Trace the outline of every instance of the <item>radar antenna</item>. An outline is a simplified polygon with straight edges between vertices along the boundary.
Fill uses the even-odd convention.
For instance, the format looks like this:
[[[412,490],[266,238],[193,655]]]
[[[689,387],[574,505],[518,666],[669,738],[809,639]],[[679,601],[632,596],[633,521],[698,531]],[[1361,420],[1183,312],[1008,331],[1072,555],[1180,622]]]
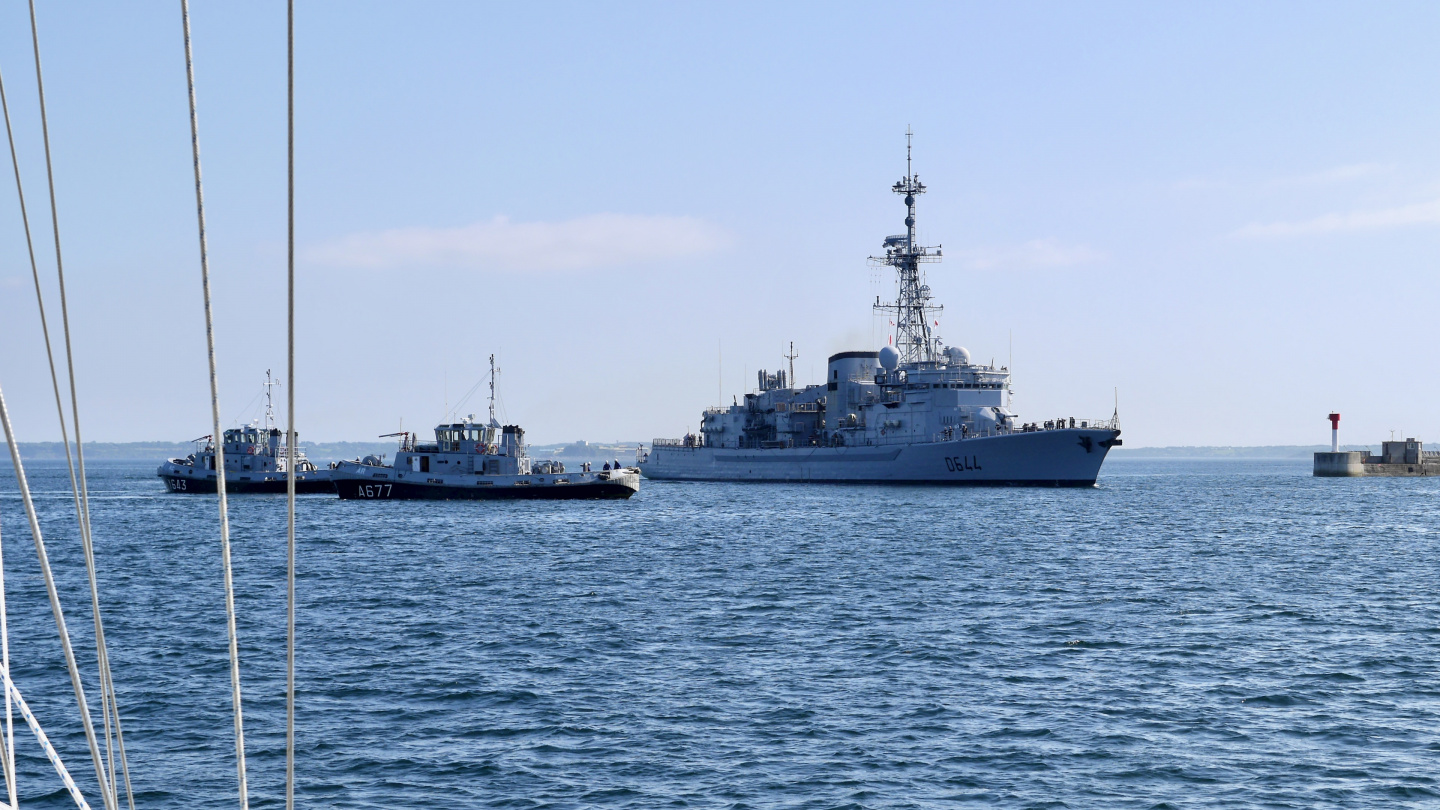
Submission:
[[[930,303],[931,294],[919,265],[926,263],[941,261],[941,249],[919,246],[916,242],[916,197],[927,189],[913,172],[911,154],[912,132],[907,128],[907,175],[892,186],[892,191],[903,196],[907,210],[905,234],[885,237],[885,256],[870,258],[870,264],[894,267],[898,277],[898,294],[895,302],[875,303],[874,309],[892,316],[895,328],[895,348],[900,353],[900,363],[936,362],[939,354],[940,339],[931,329],[932,318],[942,310],[941,306]]]
[[[783,356],[789,361],[789,386],[792,390],[798,387],[795,381],[793,360],[799,356],[794,351],[793,340],[789,345],[789,353]]]

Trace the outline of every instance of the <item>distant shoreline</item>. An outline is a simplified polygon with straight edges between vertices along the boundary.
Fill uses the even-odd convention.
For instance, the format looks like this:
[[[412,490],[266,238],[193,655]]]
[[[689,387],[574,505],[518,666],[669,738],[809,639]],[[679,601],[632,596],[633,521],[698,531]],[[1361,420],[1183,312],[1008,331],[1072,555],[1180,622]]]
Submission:
[[[1329,445],[1275,445],[1271,446],[1202,446],[1120,447],[1111,451],[1111,456],[1118,459],[1309,459],[1314,452],[1327,451]],[[87,460],[161,461],[173,457],[183,457],[194,451],[191,443],[157,442],[134,442],[124,443],[86,442],[84,447]],[[577,443],[530,445],[532,457],[553,456],[564,460],[618,457],[623,454],[633,455],[637,443]],[[396,445],[392,442],[301,442],[300,447],[307,457],[318,462],[355,458],[373,454],[393,455]],[[20,442],[19,447],[22,460],[64,460],[64,451],[60,442]],[[1376,452],[1375,445],[1344,445],[1341,449]],[[0,452],[0,464],[9,465],[8,454]]]
[[[1129,459],[1272,459],[1311,459],[1315,452],[1329,451],[1329,445],[1277,445],[1273,446],[1185,446],[1117,448],[1111,451],[1111,457]],[[1375,446],[1342,445],[1341,449],[1374,452]]]
[[[157,463],[173,457],[184,457],[195,451],[192,442],[130,442],[126,443],[84,442],[86,461],[114,460],[119,461],[153,461]],[[574,442],[527,446],[533,458],[553,457],[567,462],[576,461],[606,460],[617,458],[633,459],[637,443],[586,443]],[[307,458],[318,463],[376,455],[393,456],[397,446],[396,442],[302,442],[298,446]],[[59,442],[18,442],[21,461],[65,459],[64,446]],[[0,466],[10,466],[10,460],[8,452],[0,450]]]

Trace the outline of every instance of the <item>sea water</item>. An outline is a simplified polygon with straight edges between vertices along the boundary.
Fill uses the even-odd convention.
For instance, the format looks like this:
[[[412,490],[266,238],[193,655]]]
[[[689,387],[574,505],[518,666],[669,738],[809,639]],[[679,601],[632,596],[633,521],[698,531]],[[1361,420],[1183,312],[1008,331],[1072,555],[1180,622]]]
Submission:
[[[1308,461],[1111,461],[1094,489],[989,489],[647,482],[625,502],[366,502],[305,495],[298,505],[297,793],[302,807],[1387,807],[1440,805],[1440,479],[1312,479]],[[236,764],[215,496],[167,494],[150,463],[91,463],[91,501],[105,623],[138,808],[235,808]],[[285,497],[231,496],[230,507],[251,807],[280,807],[284,769]],[[94,808],[100,797],[27,527],[8,472],[0,472],[0,509],[14,677]],[[63,463],[31,464],[49,550],[98,725],[99,710],[88,594]],[[16,728],[22,807],[73,807],[27,729]]]

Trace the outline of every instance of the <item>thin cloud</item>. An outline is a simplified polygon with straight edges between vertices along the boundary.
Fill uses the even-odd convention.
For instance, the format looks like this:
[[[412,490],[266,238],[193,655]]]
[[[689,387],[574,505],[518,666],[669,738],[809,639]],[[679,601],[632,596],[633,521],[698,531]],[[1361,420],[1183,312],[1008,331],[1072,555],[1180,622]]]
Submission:
[[[969,249],[951,252],[968,268],[976,270],[991,270],[1054,269],[1098,262],[1108,258],[1107,254],[1082,244],[1066,245],[1049,238],[1030,241],[1020,245]]]
[[[1312,219],[1289,222],[1253,223],[1237,230],[1231,235],[1242,238],[1279,238],[1334,233],[1374,231],[1421,224],[1440,224],[1440,199],[1411,205],[1376,210],[1326,214]]]
[[[1271,190],[1297,187],[1322,186],[1378,180],[1393,175],[1397,169],[1396,165],[1370,162],[1363,162],[1333,167],[1303,174],[1275,177],[1267,179],[1255,178],[1248,180],[1223,179],[1214,177],[1198,176],[1183,178],[1172,183],[1170,187],[1175,191],[1254,190]]]
[[[1233,186],[1231,182],[1212,178],[1200,177],[1192,177],[1179,180],[1171,184],[1171,188],[1177,191],[1204,191],[1229,188]]]
[[[314,263],[335,267],[382,270],[424,266],[503,271],[569,271],[676,259],[717,250],[728,244],[728,235],[719,227],[694,217],[615,214],[594,214],[559,222],[513,222],[503,216],[465,226],[449,228],[413,227],[351,234],[311,248],[304,255]]]
[[[1292,178],[1291,182],[1302,184],[1328,184],[1350,182],[1364,180],[1392,173],[1395,169],[1395,165],[1372,163],[1356,163],[1332,168]]]

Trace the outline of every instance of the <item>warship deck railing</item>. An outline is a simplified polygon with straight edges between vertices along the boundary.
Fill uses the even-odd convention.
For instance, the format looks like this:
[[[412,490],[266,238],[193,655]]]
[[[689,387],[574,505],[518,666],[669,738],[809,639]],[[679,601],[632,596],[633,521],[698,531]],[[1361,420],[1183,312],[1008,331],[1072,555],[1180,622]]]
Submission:
[[[923,444],[993,437],[1013,434],[1074,429],[1118,429],[1118,419],[1111,418],[1093,419],[1067,418],[1027,424],[1011,429],[983,431],[961,435],[958,431],[934,433],[927,436],[917,436],[905,433],[851,440],[840,446],[854,447],[873,446],[888,446],[900,444]],[[687,443],[686,439],[656,438],[652,440],[652,448],[689,449],[699,449],[716,446],[705,444],[700,437],[694,437]],[[765,442],[763,446],[730,449],[796,449],[808,447],[824,447],[829,445],[788,444],[780,442]],[[864,424],[851,430],[864,429]]]

